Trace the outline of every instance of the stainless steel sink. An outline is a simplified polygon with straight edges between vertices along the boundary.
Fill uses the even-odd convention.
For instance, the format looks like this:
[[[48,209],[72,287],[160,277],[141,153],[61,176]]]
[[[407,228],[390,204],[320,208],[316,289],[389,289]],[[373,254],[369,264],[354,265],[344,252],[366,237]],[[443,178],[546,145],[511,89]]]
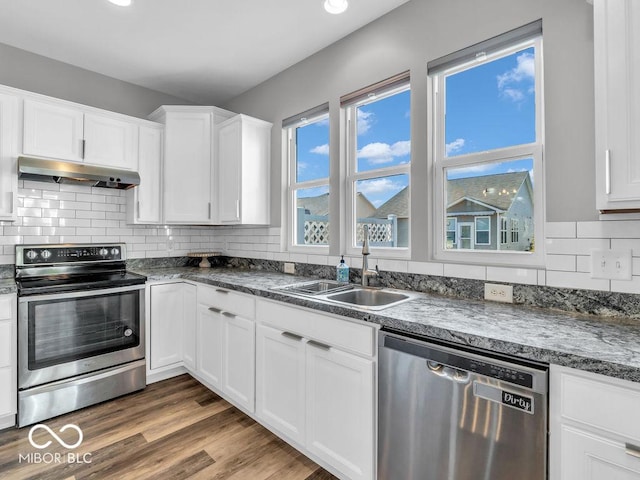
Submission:
[[[281,292],[298,296],[310,297],[316,300],[371,310],[382,310],[410,300],[416,297],[415,293],[372,287],[363,287],[358,285],[341,283],[333,280],[317,280],[287,285],[280,287],[275,287],[274,290]]]
[[[413,297],[408,294],[390,291],[382,289],[358,288],[345,292],[332,294],[326,296],[326,300],[348,304],[360,307],[368,307],[372,309],[381,309],[390,307],[411,299]]]
[[[277,287],[276,290],[283,291],[290,293],[315,296],[338,292],[353,289],[353,285],[330,280],[320,280],[318,281],[313,281],[288,285],[281,287]]]

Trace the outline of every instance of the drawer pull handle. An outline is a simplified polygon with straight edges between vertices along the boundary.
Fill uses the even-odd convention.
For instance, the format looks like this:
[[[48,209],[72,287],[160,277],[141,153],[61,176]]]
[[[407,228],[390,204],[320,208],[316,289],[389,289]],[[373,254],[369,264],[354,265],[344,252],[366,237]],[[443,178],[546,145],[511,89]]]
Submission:
[[[212,312],[220,314],[221,312],[222,314],[222,310],[214,307],[209,307],[208,310]]]
[[[631,456],[638,458],[640,458],[640,446],[637,446],[629,443],[625,443],[625,453]]]
[[[216,289],[214,290],[218,293],[224,294],[228,294],[229,292],[229,291],[221,289]]]
[[[236,318],[236,315],[226,311],[225,311],[221,313],[223,314],[222,315],[229,318]]]
[[[304,338],[303,337],[290,332],[283,331],[282,333],[281,331],[281,335],[287,338],[289,338],[293,340],[300,341]]]
[[[323,350],[330,350],[331,347],[330,346],[313,340],[309,340],[308,343],[310,345]]]

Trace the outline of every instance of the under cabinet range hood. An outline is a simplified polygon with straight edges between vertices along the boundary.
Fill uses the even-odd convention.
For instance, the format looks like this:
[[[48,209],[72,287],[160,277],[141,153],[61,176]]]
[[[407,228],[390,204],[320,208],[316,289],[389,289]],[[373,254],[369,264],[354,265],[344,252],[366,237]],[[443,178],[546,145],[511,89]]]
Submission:
[[[112,168],[102,167],[35,157],[18,156],[18,175],[20,179],[59,183],[85,184],[89,186],[120,189],[128,189],[140,185],[140,177],[138,173],[132,171]]]

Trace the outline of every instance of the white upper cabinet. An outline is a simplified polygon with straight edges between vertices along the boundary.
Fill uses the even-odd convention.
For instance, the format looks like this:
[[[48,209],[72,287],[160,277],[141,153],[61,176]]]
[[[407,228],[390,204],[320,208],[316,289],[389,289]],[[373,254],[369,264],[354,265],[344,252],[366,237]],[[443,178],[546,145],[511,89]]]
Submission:
[[[0,220],[15,220],[17,204],[17,192],[18,188],[16,160],[17,148],[18,98],[14,96],[0,93]]]
[[[165,223],[200,224],[216,224],[216,205],[213,160],[214,147],[213,128],[214,123],[230,117],[233,113],[212,107],[164,106],[154,112],[149,118],[165,124],[164,167],[163,197],[164,217]]]
[[[217,162],[218,168],[217,196],[218,202],[218,219],[221,224],[269,224],[269,188],[271,123],[243,115],[237,115],[217,126],[218,148]]]
[[[597,208],[604,212],[621,210],[640,209],[640,119],[640,3],[636,0],[594,0],[594,33],[596,160]]]
[[[140,185],[127,191],[127,222],[137,224],[158,224],[162,222],[161,209],[162,202],[161,183],[162,150],[163,144],[163,125],[141,125],[139,129],[138,154],[138,172],[140,176]]]
[[[62,102],[39,100],[28,98],[24,99],[24,125],[23,154],[94,164],[107,167],[137,170],[138,120],[105,112],[103,116],[95,110],[79,105],[75,107]]]
[[[28,155],[41,156],[76,161],[83,161],[84,150],[83,145],[84,115],[82,111],[54,103],[25,99],[24,104],[24,129],[23,152]]]
[[[84,161],[88,163],[133,170],[137,169],[138,125],[117,119],[93,114],[84,114],[84,138],[85,144]]]

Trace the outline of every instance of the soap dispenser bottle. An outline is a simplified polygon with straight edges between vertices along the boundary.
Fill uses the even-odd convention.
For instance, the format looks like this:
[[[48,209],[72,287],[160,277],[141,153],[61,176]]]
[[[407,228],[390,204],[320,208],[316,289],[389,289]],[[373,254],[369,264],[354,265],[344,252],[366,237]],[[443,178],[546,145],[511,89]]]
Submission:
[[[337,273],[336,274],[336,278],[338,282],[349,283],[349,268],[344,259],[344,256],[341,256],[340,262],[336,268]]]

